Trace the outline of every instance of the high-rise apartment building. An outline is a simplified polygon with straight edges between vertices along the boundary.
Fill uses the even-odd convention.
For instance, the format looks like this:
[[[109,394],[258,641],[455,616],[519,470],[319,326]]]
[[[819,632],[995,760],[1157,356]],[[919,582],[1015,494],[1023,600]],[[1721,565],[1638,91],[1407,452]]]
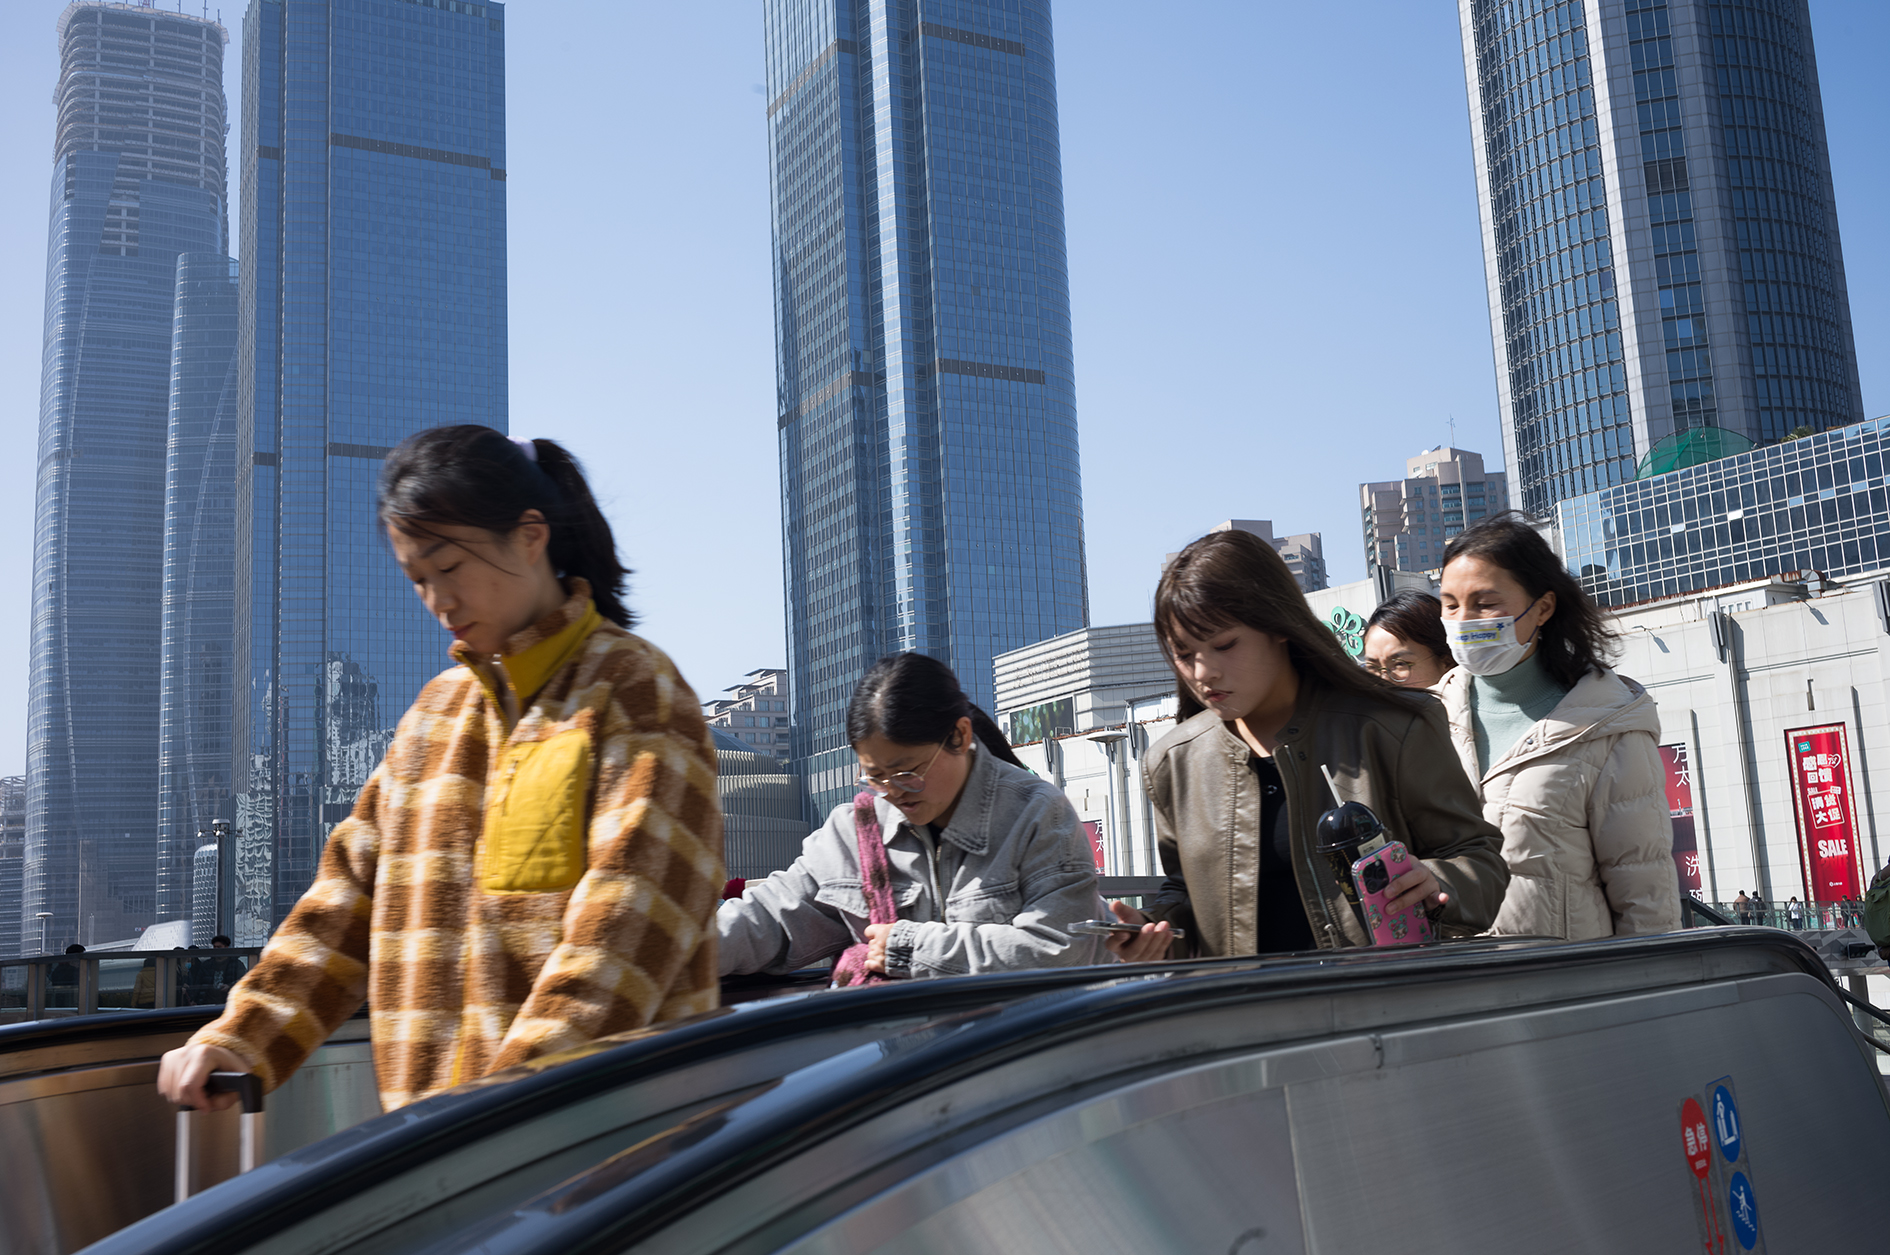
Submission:
[[[37,952],[39,937],[25,928],[22,913],[23,902],[26,795],[26,778],[20,776],[0,777],[0,958]]]
[[[1517,480],[1515,505],[1545,517],[1558,501],[1630,481],[1652,445],[1693,428],[1717,425],[1758,443],[1862,420],[1861,401],[1807,0],[1459,0],[1507,467]]]
[[[1486,471],[1480,453],[1439,446],[1407,460],[1407,476],[1401,480],[1360,484],[1361,512],[1368,575],[1380,569],[1436,573],[1441,570],[1443,552],[1452,537],[1484,517],[1507,509],[1507,477],[1503,471]]]
[[[855,683],[878,656],[911,649],[950,663],[974,701],[989,708],[993,655],[1083,626],[1087,610],[1052,33],[1048,0],[767,0],[764,4],[776,308],[778,405],[795,758],[819,811],[851,795],[856,766],[844,733],[844,710]]]
[[[38,947],[41,911],[48,945],[121,940],[155,919],[163,536],[174,295],[180,254],[227,253],[223,56],[228,36],[220,23],[148,7],[80,0],[58,18],[61,64],[50,210],[34,543],[23,915]]]
[[[1209,532],[1241,530],[1259,537],[1278,551],[1303,594],[1327,589],[1329,581],[1323,554],[1323,542],[1321,532],[1276,536],[1270,520],[1232,519],[1215,525]],[[1164,571],[1178,554],[1173,552],[1165,555],[1162,567]]]
[[[238,290],[236,262],[220,254],[182,254],[177,265],[164,517],[157,819],[158,856],[157,919],[185,919],[192,911],[193,854],[214,823],[233,819],[233,746],[230,738],[235,509],[236,361]]]
[[[764,668],[749,672],[743,682],[726,690],[729,696],[705,702],[702,709],[710,726],[724,730],[730,737],[743,742],[754,752],[785,760],[791,756],[791,741],[788,673],[783,669]]]
[[[507,428],[504,6],[484,0],[252,0],[245,17],[239,321],[234,745],[238,761],[236,940],[252,943],[291,907],[309,882],[327,833],[343,819],[421,685],[449,665],[444,640],[377,538],[372,506],[379,463],[393,445],[424,427],[467,422]]]

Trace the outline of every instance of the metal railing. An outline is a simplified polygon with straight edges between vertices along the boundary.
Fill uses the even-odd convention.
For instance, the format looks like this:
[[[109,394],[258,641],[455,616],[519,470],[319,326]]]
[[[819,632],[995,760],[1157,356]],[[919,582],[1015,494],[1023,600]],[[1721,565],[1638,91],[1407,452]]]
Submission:
[[[1862,927],[1863,904],[1861,899],[1800,903],[1796,912],[1787,904],[1767,902],[1763,909],[1749,903],[1744,908],[1733,902],[1718,902],[1706,904],[1727,917],[1730,923],[1771,927],[1789,931],[1830,930]]]
[[[230,989],[255,962],[260,946],[205,950],[115,951],[0,960],[0,1024],[112,1011],[223,1004]]]

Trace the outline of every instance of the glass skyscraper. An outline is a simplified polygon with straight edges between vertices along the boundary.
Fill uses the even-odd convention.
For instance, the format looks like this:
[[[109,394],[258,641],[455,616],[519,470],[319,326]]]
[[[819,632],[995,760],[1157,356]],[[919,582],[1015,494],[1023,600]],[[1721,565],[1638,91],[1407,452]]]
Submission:
[[[951,664],[974,702],[991,707],[993,655],[1085,626],[1087,608],[1052,33],[1049,0],[766,0],[764,5],[776,309],[778,413],[795,762],[819,810],[852,796],[856,770],[844,729],[845,705],[858,679],[879,655],[913,649]]]
[[[157,818],[158,853],[157,916],[161,921],[192,917],[193,869],[199,836],[208,836],[215,821],[233,819],[233,748],[230,737],[235,510],[237,265],[225,255],[188,253],[179,256],[175,298],[163,545],[162,632]]]
[[[252,0],[245,16],[236,473],[236,698],[232,733],[238,762],[235,916],[239,942],[259,940],[306,889],[328,832],[347,815],[400,717],[424,683],[449,665],[446,639],[425,613],[377,534],[372,493],[381,458],[404,437],[429,426],[472,422],[507,428],[504,6],[479,0]]]
[[[50,912],[43,938],[53,948],[125,938],[155,919],[162,586],[166,453],[174,302],[180,253],[226,253],[224,27],[195,17],[120,3],[71,5],[58,20],[61,64],[50,210],[34,541],[23,919],[33,949],[42,942],[39,912]]]
[[[1863,415],[1807,0],[1459,0],[1511,503],[1545,517],[1558,501],[1634,480],[1637,460],[1659,441],[1690,429],[1716,425],[1758,443],[1859,421]]]

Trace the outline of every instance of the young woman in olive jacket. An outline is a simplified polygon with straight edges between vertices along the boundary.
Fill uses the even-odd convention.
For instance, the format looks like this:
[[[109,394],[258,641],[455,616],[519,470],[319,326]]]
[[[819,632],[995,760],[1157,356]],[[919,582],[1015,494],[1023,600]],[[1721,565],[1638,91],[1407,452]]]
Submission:
[[[1150,751],[1145,773],[1166,881],[1145,913],[1114,902],[1117,917],[1144,925],[1141,934],[1111,939],[1111,949],[1129,962],[1159,958],[1170,950],[1171,924],[1188,934],[1175,948],[1190,955],[1235,955],[1368,945],[1371,941],[1325,858],[1313,850],[1319,814],[1342,801],[1363,802],[1421,863],[1394,882],[1390,910],[1439,907],[1446,934],[1466,935],[1490,927],[1508,881],[1499,832],[1485,820],[1458,763],[1436,699],[1377,679],[1353,662],[1313,614],[1274,548],[1245,531],[1211,533],[1182,550],[1165,572],[1156,590],[1155,627],[1177,670],[1180,723]],[[1330,770],[1339,796],[1327,788],[1320,766]]]

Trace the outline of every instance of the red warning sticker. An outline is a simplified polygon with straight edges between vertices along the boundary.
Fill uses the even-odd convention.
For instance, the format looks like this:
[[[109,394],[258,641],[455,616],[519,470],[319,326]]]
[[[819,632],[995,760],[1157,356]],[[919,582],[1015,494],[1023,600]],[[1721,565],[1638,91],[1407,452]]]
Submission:
[[[1708,1183],[1711,1166],[1712,1144],[1704,1111],[1698,1100],[1688,1097],[1682,1105],[1680,1115],[1683,1145],[1689,1168],[1695,1177],[1701,1211],[1700,1236],[1706,1255],[1723,1255],[1726,1246],[1725,1237],[1720,1228]]]

